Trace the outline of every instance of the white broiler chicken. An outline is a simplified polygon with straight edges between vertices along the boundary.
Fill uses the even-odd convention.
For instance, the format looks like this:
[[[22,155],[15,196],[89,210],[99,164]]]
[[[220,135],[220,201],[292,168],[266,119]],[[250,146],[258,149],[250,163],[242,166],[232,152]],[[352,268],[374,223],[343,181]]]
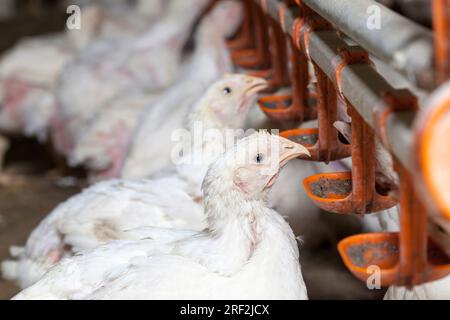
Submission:
[[[98,41],[92,45],[68,65],[61,74],[56,92],[58,111],[58,116],[52,124],[52,138],[58,151],[66,155],[70,154],[78,139],[92,119],[103,109],[107,110],[109,102],[113,99],[124,95],[131,90],[143,89],[149,92],[162,90],[174,82],[181,62],[183,46],[189,35],[190,28],[203,7],[207,4],[208,0],[198,0],[188,1],[174,0],[169,3],[164,15],[148,30],[136,37],[128,39]]]
[[[14,47],[3,54],[0,63],[0,132],[12,134],[24,134],[28,136],[36,136],[41,142],[47,139],[49,124],[57,119],[57,111],[54,93],[58,77],[63,67],[91,42],[100,39],[119,39],[129,37],[142,31],[164,10],[163,0],[156,0],[148,1],[140,0],[137,5],[137,9],[145,9],[140,12],[134,11],[119,1],[107,6],[90,5],[82,8],[81,19],[82,28],[78,30],[68,30],[64,33],[21,39]],[[0,172],[0,184],[12,185],[22,182],[21,177]],[[8,143],[3,136],[0,150],[1,164],[7,149]],[[0,165],[0,170],[4,169]]]
[[[0,60],[0,132],[10,134],[23,134],[35,136],[42,141],[46,138],[48,122],[55,109],[54,100],[52,89],[55,85],[57,75],[65,63],[71,59],[73,55],[72,49],[62,36],[46,36],[22,40],[12,49],[6,52]],[[0,166],[0,184],[9,185],[15,184],[22,179],[15,175],[11,175],[3,171],[3,166]],[[2,137],[2,148],[0,148],[0,161],[3,165],[5,155],[8,149],[9,144],[6,137]]]
[[[307,299],[307,292],[302,276],[297,245],[294,235],[285,220],[274,211],[266,206],[266,195],[275,181],[281,167],[291,159],[309,152],[302,146],[281,137],[260,132],[243,139],[210,166],[203,183],[204,203],[207,226],[203,231],[192,234],[186,231],[160,230],[158,235],[142,232],[143,240],[127,241],[116,241],[80,255],[63,260],[49,271],[35,284],[16,295],[13,299]]]
[[[216,81],[222,75],[232,70],[231,61],[223,39],[239,25],[241,5],[237,2],[223,1],[216,6],[201,22],[195,35],[195,48],[193,53],[183,61],[176,83],[159,95],[149,93],[145,91],[140,91],[129,93],[125,96],[108,103],[108,107],[97,114],[83,131],[69,157],[71,164],[78,165],[83,164],[89,168],[91,180],[99,180],[119,176],[126,156],[133,170],[143,170],[165,160],[164,165],[168,163],[171,147],[170,138],[173,130],[182,128],[185,124],[186,113],[212,82]],[[145,155],[148,161],[136,163],[131,160],[140,155]],[[145,173],[133,176],[141,178],[147,176]],[[132,104],[127,107],[128,100]]]
[[[209,164],[223,152],[225,140],[220,145],[217,140],[207,138],[205,130],[205,137],[201,136],[190,152],[186,152],[173,169],[168,169],[153,179],[136,181],[130,180],[112,180],[96,184],[61,204],[49,214],[31,234],[24,248],[13,247],[11,251],[16,260],[2,262],[2,277],[17,281],[21,287],[25,287],[33,283],[50,267],[62,258],[116,239],[123,239],[127,237],[123,230],[144,226],[179,228],[186,228],[200,230],[204,227],[204,217],[201,208],[201,184]],[[258,91],[268,86],[265,80],[243,75],[226,75],[211,86],[204,95],[195,105],[190,115],[189,127],[200,125],[206,129],[213,129],[225,136],[228,131],[238,135],[244,132],[237,130],[244,125],[246,115]]]
[[[45,131],[48,120],[54,110],[54,102],[52,91],[56,84],[57,77],[65,64],[73,58],[74,52],[72,46],[64,35],[53,35],[21,40],[17,45],[3,55],[0,64],[0,92],[1,96],[0,123],[0,128],[3,132],[14,133],[24,133],[30,135],[36,135],[42,139],[45,137]],[[31,121],[29,116],[39,116]]]
[[[426,283],[421,285],[415,286],[410,290],[405,287],[391,286],[387,291],[384,297],[385,300],[450,300],[450,276],[447,276],[442,279]]]
[[[115,99],[109,103],[107,112],[102,112],[93,117],[76,143],[74,148],[69,157],[69,166],[82,165],[88,169],[89,177],[90,182],[118,177],[126,155],[132,134],[137,125],[142,114],[146,107],[151,105],[158,99],[159,95],[140,91],[135,91]]]
[[[80,50],[85,48],[94,41],[112,39],[122,39],[135,36],[146,30],[159,20],[164,14],[169,2],[174,0],[136,0],[131,6],[131,2],[126,0],[107,1],[91,0],[86,2],[67,0],[67,6],[73,5],[77,5],[81,7],[81,24],[80,29],[72,29],[66,33],[70,41],[75,43],[76,47]]]

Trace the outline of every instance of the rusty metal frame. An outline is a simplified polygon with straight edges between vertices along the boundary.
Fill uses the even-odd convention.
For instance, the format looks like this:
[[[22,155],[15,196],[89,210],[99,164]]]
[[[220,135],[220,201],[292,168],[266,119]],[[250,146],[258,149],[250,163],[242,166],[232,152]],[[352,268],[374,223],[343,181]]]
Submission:
[[[340,92],[358,112],[370,127],[374,129],[386,148],[408,169],[412,171],[413,167],[411,151],[412,133],[412,128],[416,111],[413,110],[395,113],[390,102],[385,99],[387,93],[396,91],[374,68],[370,63],[345,65],[345,57],[341,56],[341,50],[354,50],[340,38],[334,30],[319,31],[309,32],[304,41],[299,41],[297,45],[298,49],[307,52],[308,56],[338,88]],[[287,34],[296,39],[301,35],[293,33],[298,32],[294,25],[295,18],[289,10],[283,11],[283,15],[279,10],[281,5],[277,1],[271,0],[266,0],[266,13],[270,15],[280,23]],[[336,77],[336,67],[341,65],[339,83]],[[413,95],[403,91],[403,95],[408,95],[414,100]],[[260,4],[259,0],[254,1]]]
[[[338,96],[346,102],[352,117],[352,154],[354,158],[353,181],[351,194],[340,201],[343,210],[337,210],[337,201],[331,197],[328,202],[332,204],[332,209],[339,213],[352,212],[362,214],[395,205],[395,201],[385,198],[377,193],[373,176],[374,164],[371,160],[374,152],[374,133],[378,136],[381,142],[392,155],[396,163],[396,168],[400,175],[400,200],[402,204],[400,219],[401,233],[387,234],[358,235],[342,241],[338,248],[346,264],[360,279],[365,279],[369,276],[361,271],[361,266],[355,264],[351,253],[351,249],[370,248],[370,256],[379,256],[385,285],[396,284],[410,286],[437,279],[450,273],[450,264],[447,258],[428,263],[427,251],[434,250],[433,242],[428,241],[426,227],[427,201],[416,197],[426,197],[413,188],[411,173],[415,171],[417,165],[412,154],[413,146],[413,127],[417,111],[417,98],[407,90],[396,90],[375,70],[367,56],[367,52],[358,47],[350,46],[331,28],[326,25],[329,23],[308,6],[309,1],[296,1],[300,9],[300,18],[304,20],[300,29],[290,10],[286,10],[286,5],[274,0],[254,0],[254,3],[260,6],[264,13],[280,24],[282,30],[291,37],[296,47],[314,66],[317,77],[319,132],[319,136],[323,135],[322,143],[317,145],[319,153],[313,160],[328,161],[334,158],[331,154],[336,145],[330,143],[331,121],[320,121],[325,114],[332,116]],[[330,180],[343,178],[330,174]],[[364,260],[366,256],[359,256],[358,260]],[[324,3],[316,0],[313,4]]]
[[[276,94],[263,97],[258,102],[263,112],[270,118],[279,121],[305,121],[317,118],[316,102],[317,104],[317,97],[316,93],[308,88],[311,83],[308,68],[309,62],[305,54],[295,45],[300,39],[294,39],[284,31],[284,24],[279,24],[271,18],[272,23],[279,25],[278,30],[283,36],[285,45],[288,44],[289,52],[290,70],[283,70],[290,81],[292,89],[290,95],[284,94]],[[280,20],[282,20],[285,12],[289,10],[289,5],[294,5],[293,1],[285,1],[286,3],[279,3]],[[286,52],[272,52],[276,60],[285,60],[281,63],[286,64]],[[294,23],[294,28],[300,29],[306,26],[303,18],[297,17]]]
[[[433,33],[425,28],[372,0],[341,0],[337,1],[319,0],[297,0],[312,9],[330,22],[337,28],[369,52],[388,64],[401,73],[410,81],[420,88],[430,90],[435,86],[433,39]],[[367,24],[371,15],[377,15],[380,23],[379,28],[369,28]]]
[[[450,79],[450,0],[433,0],[433,23],[435,31],[435,46],[436,68],[437,82],[442,83],[449,79]]]

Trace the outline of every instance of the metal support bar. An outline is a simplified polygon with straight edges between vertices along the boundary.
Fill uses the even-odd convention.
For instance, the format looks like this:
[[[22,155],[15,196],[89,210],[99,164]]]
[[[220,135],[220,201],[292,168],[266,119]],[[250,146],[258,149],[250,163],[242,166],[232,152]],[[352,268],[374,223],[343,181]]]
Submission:
[[[429,30],[396,13],[388,8],[373,0],[341,0],[337,1],[321,0],[301,0],[302,4],[305,4],[323,17],[369,52],[390,65],[404,75],[413,83],[421,88],[429,90],[435,86],[434,63],[434,46],[433,33]]]
[[[363,118],[376,133],[389,151],[409,170],[413,170],[411,156],[412,127],[414,116],[414,111],[405,111],[398,114],[390,113],[391,106],[385,99],[385,94],[394,90],[386,80],[369,64],[344,65],[341,72],[341,82],[338,87],[345,98],[350,102]],[[335,76],[336,66],[345,62],[340,53],[340,49],[350,47],[333,31],[314,31],[309,34],[307,48],[302,48],[309,56],[313,62],[319,66],[332,81],[336,82]],[[289,10],[279,10],[280,4],[274,0],[266,0],[263,9],[275,19],[279,21],[285,31],[295,39],[293,24],[294,18]],[[381,124],[379,118],[374,115],[375,111],[386,116]],[[296,45],[305,45],[304,41]]]

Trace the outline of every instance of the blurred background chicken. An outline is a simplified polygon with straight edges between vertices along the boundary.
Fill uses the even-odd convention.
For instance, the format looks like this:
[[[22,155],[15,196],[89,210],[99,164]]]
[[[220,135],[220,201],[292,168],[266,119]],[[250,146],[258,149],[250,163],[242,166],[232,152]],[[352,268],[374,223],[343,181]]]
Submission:
[[[19,132],[31,135],[36,135],[42,139],[46,136],[48,123],[56,110],[53,92],[63,68],[94,40],[107,39],[124,39],[144,31],[152,22],[158,12],[148,15],[139,11],[135,8],[126,8],[122,6],[118,8],[102,7],[96,3],[83,7],[83,13],[80,17],[80,22],[83,27],[79,29],[69,30],[63,33],[22,39],[14,47],[3,54],[0,63],[1,97],[0,129],[9,132]],[[156,7],[163,11],[163,6],[154,1]],[[127,26],[126,20],[135,25]]]
[[[129,39],[111,39],[97,42],[88,48],[61,73],[56,91],[58,112],[52,131],[52,136],[57,150],[71,158],[73,149],[84,132],[86,127],[97,114],[107,109],[111,100],[125,94],[130,90],[142,89],[149,91],[158,91],[164,89],[174,81],[182,58],[182,48],[189,35],[190,27],[208,0],[196,0],[191,2],[179,1],[169,1],[167,9],[157,22],[144,32]]]
[[[4,53],[0,61],[0,131],[10,134],[23,134],[36,137],[42,142],[46,141],[50,124],[59,118],[55,90],[60,76],[64,67],[87,47],[92,41],[125,39],[143,32],[165,9],[162,1],[154,0],[152,6],[148,6],[148,2],[139,1],[135,7],[125,6],[125,3],[118,2],[113,6],[106,6],[95,3],[91,3],[83,7],[83,13],[80,17],[80,22],[83,27],[79,29],[69,30],[63,33],[42,36],[22,39],[11,49]]]
[[[154,90],[142,89],[137,93],[131,93],[139,108],[114,109],[109,106],[97,114],[97,118],[92,120],[83,131],[70,157],[73,164],[88,164],[93,179],[102,179],[120,176],[138,178],[146,177],[171,163],[170,152],[173,146],[171,139],[171,131],[181,128],[186,124],[185,120],[192,104],[201,96],[209,85],[225,73],[233,70],[224,39],[235,31],[240,22],[240,4],[233,1],[223,1],[209,14],[204,18],[196,31],[193,52],[184,56],[178,68],[176,81],[159,94],[153,93],[154,99],[149,99],[149,92]],[[101,123],[110,132],[99,132]],[[98,159],[104,159],[98,166],[89,166],[91,162],[98,163]],[[119,98],[111,102],[113,106],[123,100]],[[113,118],[116,113],[122,113],[125,119],[120,116]],[[104,137],[111,137],[107,141]],[[127,125],[122,124],[126,121]]]

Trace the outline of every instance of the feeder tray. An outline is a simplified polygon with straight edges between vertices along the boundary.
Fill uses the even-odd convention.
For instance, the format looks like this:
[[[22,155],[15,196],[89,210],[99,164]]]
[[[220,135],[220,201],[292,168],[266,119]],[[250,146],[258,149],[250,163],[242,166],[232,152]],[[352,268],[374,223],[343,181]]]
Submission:
[[[319,138],[319,134],[318,129],[314,128],[304,128],[300,129],[297,129],[287,130],[280,133],[281,136],[288,139],[300,144],[301,144],[307,147],[311,147],[315,145],[317,142]]]
[[[294,120],[299,118],[303,116],[303,110],[294,103],[292,95],[270,95],[258,99],[258,103],[261,110],[265,113],[268,118],[275,120],[281,121]],[[314,120],[317,116],[316,108],[317,104],[317,96],[315,92],[310,92],[308,99],[308,105],[311,109],[310,115],[303,117],[303,121]]]
[[[238,50],[232,51],[231,56],[233,63],[238,66],[245,69],[253,69],[266,68],[269,64],[268,60],[262,52],[261,54],[261,50],[255,49],[244,49],[242,50]]]
[[[417,188],[413,185],[410,172],[399,163],[395,161],[394,166],[400,177],[400,213],[399,217],[400,227],[400,232],[394,233],[379,233],[363,234],[347,237],[338,244],[338,249],[343,260],[348,269],[358,278],[364,281],[368,280],[374,272],[378,272],[376,278],[382,286],[396,285],[410,287],[424,283],[437,280],[450,274],[450,258],[428,235],[427,213],[423,204],[417,196]]]
[[[260,107],[265,113],[269,113],[275,111],[284,111],[289,109],[289,108],[292,104],[292,96],[290,95],[275,95],[271,96],[268,96],[258,99],[258,103]]]
[[[311,155],[311,157],[301,157],[305,160],[316,161],[323,161],[327,162],[345,158],[351,155],[351,145],[343,142],[338,138],[336,144],[335,142],[333,146],[333,150],[330,149],[328,153],[320,147],[320,134],[318,128],[298,128],[280,132],[280,135],[285,138],[294,141],[303,145],[306,147]]]
[[[376,156],[375,137],[374,132],[354,108],[346,100],[347,106],[347,112],[352,117],[351,128],[351,145],[345,145],[351,149],[352,161],[352,172],[325,173],[317,174],[304,179],[304,185],[307,195],[322,209],[326,211],[341,214],[356,214],[360,215],[385,210],[394,206],[398,203],[397,199],[388,192],[391,190],[384,190],[377,184],[375,171],[377,163]],[[325,152],[338,151],[343,148],[336,148],[336,145],[328,143]],[[319,157],[323,155],[319,152],[320,140],[314,147]],[[338,144],[343,143],[337,138]]]
[[[305,160],[316,161],[328,161],[341,159],[350,156],[351,152],[351,145],[345,144],[339,140],[337,144],[334,145],[335,149],[331,153],[324,157],[324,152],[320,149],[319,142],[319,128],[297,128],[295,129],[288,130],[280,132],[280,136],[301,144],[307,148],[311,155],[311,157],[305,157],[301,156],[300,158]]]
[[[403,279],[399,272],[400,268],[400,237],[399,233],[372,233],[356,235],[348,237],[340,241],[338,245],[338,250],[347,268],[360,280],[365,281],[373,274],[370,268],[372,266],[378,267],[380,271],[380,283],[382,286],[397,285],[410,285],[409,279]],[[426,277],[426,281],[431,281],[436,280],[450,274],[450,260],[440,248],[429,237],[428,242],[427,259],[428,263],[425,269]],[[416,279],[417,283],[421,283],[423,279],[419,279],[421,275]]]
[[[360,214],[376,212],[388,209],[398,204],[398,200],[388,195],[386,191],[382,191],[375,187],[373,200],[369,202],[362,208],[358,206],[354,200],[353,189],[352,172],[339,172],[337,173],[325,173],[313,175],[304,179],[304,186],[308,195],[315,203],[318,206],[325,211],[342,214],[351,213]]]

